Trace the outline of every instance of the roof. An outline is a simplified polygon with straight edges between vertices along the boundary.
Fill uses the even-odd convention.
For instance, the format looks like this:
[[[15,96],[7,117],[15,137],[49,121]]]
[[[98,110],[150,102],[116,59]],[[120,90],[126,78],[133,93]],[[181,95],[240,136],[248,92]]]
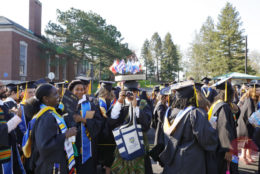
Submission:
[[[32,31],[28,29],[27,29],[21,25],[3,16],[0,16],[0,28],[9,28],[13,27],[20,31],[24,32],[25,33],[30,36],[35,38],[36,37],[38,39],[42,39],[42,37],[38,35],[37,35]]]
[[[232,73],[223,74],[225,75],[218,76],[211,78],[214,80],[220,80],[225,78],[240,79],[247,79],[256,80],[260,80],[260,77],[259,76],[255,76],[242,73],[234,72],[230,72]]]

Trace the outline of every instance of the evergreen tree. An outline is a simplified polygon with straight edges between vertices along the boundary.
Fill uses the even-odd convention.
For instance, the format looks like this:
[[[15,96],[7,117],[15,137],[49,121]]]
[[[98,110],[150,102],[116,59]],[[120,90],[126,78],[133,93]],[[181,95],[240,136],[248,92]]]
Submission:
[[[149,76],[151,78],[154,77],[155,73],[155,62],[154,62],[150,48],[150,44],[148,40],[146,39],[143,45],[141,52],[141,56],[144,61],[144,62],[146,69],[146,78],[147,80]]]
[[[154,60],[155,60],[156,64],[156,69],[157,81],[160,81],[160,62],[162,58],[162,52],[163,54],[162,47],[162,42],[160,37],[158,33],[157,32],[153,34],[151,41],[151,48]]]
[[[217,46],[218,56],[217,60],[215,61],[216,65],[216,67],[223,67],[220,71],[215,74],[221,74],[229,72],[244,72],[244,62],[245,54],[244,56],[245,49],[244,38],[241,19],[238,12],[235,7],[233,7],[230,3],[226,3],[226,6],[222,9],[220,14],[218,18],[217,30],[218,34],[218,42]],[[225,65],[227,66],[222,66]]]
[[[111,64],[116,58],[125,58],[133,53],[129,48],[127,44],[122,42],[123,39],[120,33],[115,26],[107,24],[105,19],[95,13],[91,12],[86,12],[76,9],[72,8],[68,10],[63,12],[57,9],[57,19],[58,23],[49,22],[48,26],[47,26],[45,31],[47,35],[47,40],[57,45],[64,50],[69,53],[69,57],[83,62],[86,61],[93,62],[94,66],[99,67],[95,70],[99,69],[100,76],[102,71],[105,74],[111,74],[108,68]],[[51,45],[49,44],[43,43],[46,45]]]
[[[167,33],[164,40],[163,45],[163,56],[161,62],[161,79],[164,81],[174,81],[178,75],[179,65],[179,57],[177,51],[177,49],[172,40],[170,33]]]

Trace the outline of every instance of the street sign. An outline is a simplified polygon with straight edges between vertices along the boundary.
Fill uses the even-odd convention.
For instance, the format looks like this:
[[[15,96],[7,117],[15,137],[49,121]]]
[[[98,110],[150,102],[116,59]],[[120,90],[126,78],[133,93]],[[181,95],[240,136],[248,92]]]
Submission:
[[[51,81],[55,78],[55,74],[52,72],[51,71],[48,75],[48,77]]]

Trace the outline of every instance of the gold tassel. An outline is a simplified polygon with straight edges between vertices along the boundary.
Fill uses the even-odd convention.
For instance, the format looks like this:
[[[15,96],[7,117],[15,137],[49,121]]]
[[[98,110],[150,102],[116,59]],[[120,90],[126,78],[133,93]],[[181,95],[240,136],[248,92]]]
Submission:
[[[61,97],[63,97],[64,93],[64,84],[62,84],[62,92]]]
[[[224,101],[227,102],[227,80],[225,83],[225,97]]]
[[[19,100],[19,85],[17,85],[17,100]]]
[[[91,85],[91,79],[90,81],[88,91],[88,95],[91,95],[91,87],[92,83]]]
[[[27,94],[28,82],[26,82],[26,85],[23,98],[22,100],[22,104],[23,102],[24,104],[27,99]]]
[[[194,83],[194,92],[196,104],[197,108],[198,106],[199,108],[198,99],[196,88]]]

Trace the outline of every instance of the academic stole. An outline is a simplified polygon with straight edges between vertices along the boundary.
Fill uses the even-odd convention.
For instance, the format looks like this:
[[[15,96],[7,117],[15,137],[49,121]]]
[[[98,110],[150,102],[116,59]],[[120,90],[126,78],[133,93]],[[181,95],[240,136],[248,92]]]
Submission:
[[[208,97],[212,89],[209,87],[207,89],[207,93],[205,87],[203,87],[202,90],[205,96]]]
[[[11,159],[11,147],[0,147],[0,161],[1,163],[6,162]],[[4,112],[0,106],[0,124],[6,124],[7,122],[4,115]]]
[[[107,107],[106,100],[103,98],[99,98],[99,106],[103,117],[107,118],[107,114],[106,116],[107,111],[111,109],[114,105],[116,103],[116,99],[115,99],[112,101],[111,102],[109,109],[107,109]]]
[[[2,164],[2,174],[14,174],[13,169],[13,152],[11,155],[11,157],[10,161],[7,162]],[[20,155],[18,150],[17,147],[15,149],[11,148],[11,151],[12,153],[14,149],[15,151],[16,149],[17,158],[19,167],[22,174],[26,174],[26,172],[22,163]],[[16,167],[15,165],[14,167]]]
[[[182,119],[186,114],[187,113],[193,109],[195,108],[192,106],[190,106],[188,107],[183,110],[182,110],[179,112],[174,120],[173,124],[169,127],[167,128],[167,126],[164,126],[168,129],[166,129],[163,131],[168,135],[172,134],[176,129],[177,126]],[[164,120],[164,121],[166,125],[169,124],[168,118],[166,116]]]
[[[106,111],[107,113],[107,106],[106,102],[104,98],[99,98],[99,105],[101,113],[103,117],[107,118]]]
[[[22,147],[23,153],[26,158],[29,158],[31,155],[31,143],[32,145],[31,138],[31,132],[35,124],[36,120],[40,117],[47,111],[53,109],[50,107],[45,106],[47,105],[42,105],[40,106],[41,110],[34,116],[33,116],[32,120],[28,123],[28,127],[23,137],[22,143]]]
[[[81,145],[82,151],[82,164],[84,164],[88,159],[92,157],[92,151],[91,142],[91,138],[89,132],[85,126],[84,123],[81,123],[81,129],[82,147]],[[81,116],[86,119],[86,113],[91,110],[91,106],[90,102],[83,102],[81,105]]]
[[[218,103],[223,102],[223,100],[218,100],[214,103],[213,104],[210,108],[208,112],[208,120],[210,121],[212,117],[212,114],[213,110]]]
[[[73,166],[75,165],[74,152],[73,147],[71,142],[66,138],[64,144],[65,150],[67,155],[68,161],[69,171],[74,170]],[[53,111],[52,114],[55,118],[57,122],[62,133],[65,134],[68,129],[64,120],[63,117],[58,114],[54,108],[50,109]],[[59,164],[55,164],[54,167],[54,172],[57,167],[60,167]]]
[[[20,106],[22,111],[22,118],[21,116],[22,122],[18,125],[20,129],[24,134],[27,130],[27,127],[26,118],[24,110],[24,102],[23,102],[19,104],[21,105]]]

